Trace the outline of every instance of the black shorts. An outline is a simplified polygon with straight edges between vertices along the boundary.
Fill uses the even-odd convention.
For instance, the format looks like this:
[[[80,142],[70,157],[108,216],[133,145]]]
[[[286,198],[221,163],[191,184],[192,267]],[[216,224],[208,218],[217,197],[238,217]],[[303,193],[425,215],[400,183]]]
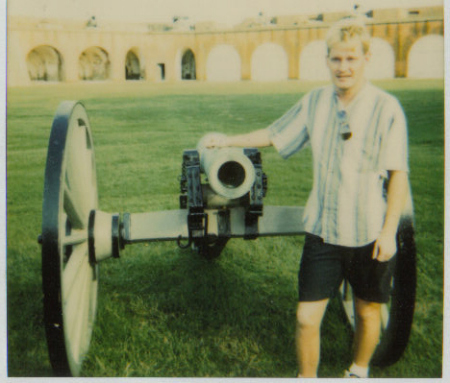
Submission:
[[[380,262],[372,258],[374,243],[360,247],[346,247],[333,245],[325,243],[322,238],[307,233],[300,265],[299,278],[299,301],[317,301],[335,296],[344,278],[348,280],[356,297],[371,302],[388,303],[390,294],[392,277],[395,265],[395,256],[389,262]]]

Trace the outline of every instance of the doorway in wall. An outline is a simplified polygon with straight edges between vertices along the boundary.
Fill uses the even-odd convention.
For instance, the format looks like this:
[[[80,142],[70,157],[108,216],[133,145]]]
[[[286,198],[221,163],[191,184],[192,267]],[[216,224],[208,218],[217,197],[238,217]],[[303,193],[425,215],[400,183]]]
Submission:
[[[161,80],[165,80],[165,64],[163,63],[159,63],[157,64],[160,70],[160,78]]]
[[[182,58],[181,67],[181,78],[184,80],[195,80],[196,78],[196,74],[195,57],[192,51],[193,50],[188,49],[184,54]]]

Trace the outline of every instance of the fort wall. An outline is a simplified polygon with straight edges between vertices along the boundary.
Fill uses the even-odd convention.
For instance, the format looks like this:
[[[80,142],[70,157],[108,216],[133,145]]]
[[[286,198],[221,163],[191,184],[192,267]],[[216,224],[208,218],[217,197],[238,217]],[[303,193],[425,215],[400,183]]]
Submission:
[[[322,53],[324,37],[331,23],[346,15],[339,13],[314,15],[282,16],[270,19],[263,17],[249,19],[232,29],[215,28],[213,23],[201,23],[197,25],[182,24],[147,24],[105,23],[98,26],[94,19],[87,22],[72,20],[41,20],[30,18],[8,18],[7,86],[23,86],[42,81],[62,82],[105,81],[117,82],[135,80],[152,82],[193,80],[202,81],[220,81],[220,73],[227,79],[233,78],[237,80],[308,79],[307,59],[301,55],[309,45],[316,42],[318,58]],[[397,9],[368,11],[364,16],[371,36],[393,53],[393,71],[395,77],[409,77],[408,56],[415,43],[425,36],[434,36],[437,42],[432,59],[443,60],[443,44],[444,24],[442,7],[428,7],[417,9]],[[436,76],[443,76],[443,61],[442,70],[434,71]],[[442,39],[442,53],[438,51]],[[380,61],[384,57],[375,57]],[[429,65],[425,59],[424,66]]]

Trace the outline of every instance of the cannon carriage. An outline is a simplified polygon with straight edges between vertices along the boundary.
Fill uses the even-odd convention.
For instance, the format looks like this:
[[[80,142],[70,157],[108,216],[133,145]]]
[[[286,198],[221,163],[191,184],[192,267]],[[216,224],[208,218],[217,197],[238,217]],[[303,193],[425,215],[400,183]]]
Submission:
[[[42,267],[44,298],[44,317],[50,360],[56,376],[80,376],[83,360],[89,349],[97,309],[98,273],[99,264],[110,258],[121,258],[127,246],[140,242],[173,241],[181,248],[192,249],[207,258],[217,258],[231,238],[252,240],[262,236],[303,235],[303,208],[296,206],[265,206],[263,202],[269,183],[263,169],[260,151],[253,148],[237,148],[207,149],[201,140],[195,149],[185,150],[182,154],[179,209],[141,213],[111,213],[98,210],[98,199],[94,147],[89,119],[84,106],[78,102],[66,101],[60,104],[55,115],[50,136],[45,176],[42,231],[39,240],[42,246]],[[374,364],[390,365],[400,358],[407,344],[413,316],[415,283],[415,249],[411,215],[405,215],[401,222],[398,238],[399,249],[397,265],[393,283],[391,302],[383,308],[383,337],[374,360]],[[341,298],[349,323],[354,326],[355,322],[352,291],[345,281],[341,289]]]

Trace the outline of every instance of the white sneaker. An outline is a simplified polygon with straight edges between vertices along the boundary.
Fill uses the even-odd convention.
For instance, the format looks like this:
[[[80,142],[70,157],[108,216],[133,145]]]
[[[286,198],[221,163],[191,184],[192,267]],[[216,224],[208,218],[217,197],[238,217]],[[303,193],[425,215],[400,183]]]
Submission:
[[[361,377],[347,370],[346,369],[343,377],[344,378],[361,378]]]

